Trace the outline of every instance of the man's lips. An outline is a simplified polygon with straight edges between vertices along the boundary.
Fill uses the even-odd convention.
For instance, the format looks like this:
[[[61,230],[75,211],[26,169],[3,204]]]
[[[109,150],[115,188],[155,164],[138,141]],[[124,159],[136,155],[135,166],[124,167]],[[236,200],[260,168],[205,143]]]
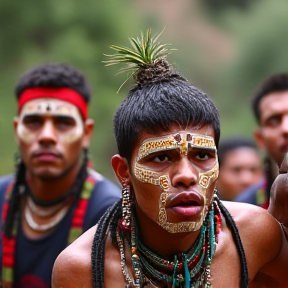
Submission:
[[[184,216],[193,216],[199,214],[203,209],[204,204],[204,200],[203,196],[198,193],[194,192],[182,192],[169,199],[171,200],[169,201],[168,199],[166,208],[170,209],[174,212],[178,214],[180,214]]]
[[[58,152],[46,150],[39,150],[41,151],[36,151],[32,153],[32,158],[37,158],[38,160],[45,161],[53,161],[57,159],[63,157],[61,156],[63,155]]]
[[[170,208],[180,206],[204,206],[204,199],[202,195],[196,192],[190,192],[186,191],[175,195],[170,198],[167,199],[167,206],[165,207]]]

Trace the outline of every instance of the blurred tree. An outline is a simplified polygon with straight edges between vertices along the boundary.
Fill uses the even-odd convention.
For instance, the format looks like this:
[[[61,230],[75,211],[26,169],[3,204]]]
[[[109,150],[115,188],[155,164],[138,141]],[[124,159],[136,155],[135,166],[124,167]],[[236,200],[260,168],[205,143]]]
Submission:
[[[288,46],[288,38],[286,37],[288,25],[288,18],[286,14],[288,6],[287,1],[283,0],[277,1],[277,5],[269,0],[263,0],[255,3],[250,8],[249,12],[245,13],[234,10],[222,15],[222,24],[231,36],[236,47],[237,47],[234,60],[225,66],[224,72],[218,82],[222,84],[222,88],[219,84],[219,89],[217,93],[222,96],[221,111],[228,121],[223,122],[222,128],[230,134],[233,129],[251,131],[254,126],[254,121],[250,104],[251,99],[254,92],[262,80],[270,74],[282,72],[288,72],[287,50]],[[240,119],[236,122],[235,118]]]
[[[224,138],[229,135],[238,133],[251,135],[255,125],[250,104],[253,93],[262,80],[269,75],[275,73],[288,71],[288,64],[286,60],[286,53],[288,45],[288,40],[286,33],[288,26],[288,20],[286,13],[288,6],[287,0],[278,0],[276,6],[274,2],[267,0],[250,1],[248,9],[239,9],[234,4],[224,5],[226,9],[204,10],[209,21],[227,34],[234,47],[234,56],[217,67],[218,71],[214,76],[212,86],[209,88],[220,111],[222,131],[222,135]]]
[[[252,3],[252,1],[250,0],[203,0],[202,3],[210,10],[215,12],[216,11],[221,11],[225,9],[233,7],[243,9],[247,9]]]
[[[116,92],[122,80],[114,76],[116,70],[112,68],[105,68],[102,62],[105,58],[103,53],[109,53],[109,46],[114,43],[123,43],[130,36],[138,35],[139,31],[144,28],[140,13],[137,14],[131,1],[123,0],[120,6],[118,0],[95,1],[91,0],[80,1],[76,0],[44,0],[8,1],[1,1],[0,8],[0,62],[1,67],[0,76],[1,90],[0,99],[1,103],[0,108],[0,175],[13,171],[13,153],[18,149],[13,141],[13,132],[12,119],[16,114],[16,103],[14,95],[14,87],[20,74],[36,65],[45,62],[64,62],[82,70],[91,84],[93,93],[91,104],[89,109],[91,117],[95,119],[96,127],[90,151],[92,159],[96,167],[100,172],[109,177],[114,177],[110,165],[111,155],[116,151],[113,137],[112,118],[117,106],[125,94],[125,88],[119,96]]]
[[[172,43],[179,51],[172,54],[169,60],[176,65],[176,69],[183,73],[190,82],[208,92],[218,107],[220,112],[223,137],[237,133],[251,135],[254,125],[250,104],[251,95],[264,77],[275,72],[287,71],[286,52],[288,45],[286,34],[288,24],[287,9],[287,0],[272,1],[268,0],[249,1],[249,7],[246,0],[201,0],[144,0],[140,1],[126,0],[109,0],[103,1],[85,0],[81,1],[75,0],[35,0],[17,1],[1,0],[0,5],[0,116],[0,175],[13,171],[13,154],[17,149],[13,139],[12,119],[16,112],[16,103],[13,93],[14,86],[20,74],[31,67],[44,62],[65,62],[78,68],[84,72],[92,86],[93,96],[89,111],[91,117],[95,119],[96,127],[90,151],[97,170],[110,178],[114,178],[110,164],[111,155],[116,151],[112,125],[112,118],[117,106],[126,95],[131,83],[123,87],[118,96],[116,92],[125,76],[114,77],[119,67],[104,67],[102,62],[105,58],[102,53],[110,54],[109,45],[114,44],[128,45],[128,37],[139,35],[139,30],[145,31],[150,26],[155,33],[161,31],[166,26],[162,39],[167,43]],[[211,8],[207,9],[208,1]]]

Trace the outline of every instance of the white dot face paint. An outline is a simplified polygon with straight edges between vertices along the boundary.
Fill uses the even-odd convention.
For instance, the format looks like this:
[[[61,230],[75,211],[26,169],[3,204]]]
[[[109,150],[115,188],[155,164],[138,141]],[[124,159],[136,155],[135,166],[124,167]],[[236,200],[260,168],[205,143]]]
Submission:
[[[36,140],[45,128],[46,120],[50,118],[52,125],[52,129],[59,141],[68,144],[72,143],[80,139],[84,131],[84,127],[80,112],[76,107],[68,102],[52,98],[41,98],[39,99],[31,100],[24,105],[18,117],[17,135],[26,143],[29,144]]]
[[[139,181],[150,184],[155,185],[160,187],[160,191],[158,217],[158,224],[170,233],[176,233],[196,231],[200,229],[207,213],[210,202],[211,195],[208,196],[218,176],[218,163],[216,146],[213,137],[200,134],[195,134],[187,132],[180,132],[164,136],[146,139],[140,146],[137,157],[134,164],[134,172],[135,176]],[[187,158],[189,164],[194,172],[196,179],[194,187],[188,189],[192,189],[194,193],[198,193],[203,200],[202,206],[196,209],[202,209],[199,218],[195,221],[179,221],[169,220],[169,216],[167,213],[167,202],[175,196],[178,192],[176,188],[172,186],[171,182],[175,180],[170,178],[169,174],[176,175],[171,169],[178,169],[182,158]],[[188,190],[186,194],[190,194]],[[179,208],[183,210],[186,208]]]

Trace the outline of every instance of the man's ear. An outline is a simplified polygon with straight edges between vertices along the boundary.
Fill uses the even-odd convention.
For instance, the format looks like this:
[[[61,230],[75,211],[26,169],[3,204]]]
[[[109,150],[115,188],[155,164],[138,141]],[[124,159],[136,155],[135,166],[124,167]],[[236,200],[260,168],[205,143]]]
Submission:
[[[92,119],[88,119],[84,122],[84,126],[83,143],[82,141],[83,148],[84,148],[88,149],[91,139],[94,128],[94,120]]]
[[[126,187],[128,185],[130,181],[130,176],[129,178],[130,173],[129,172],[129,167],[126,158],[123,157],[118,154],[115,154],[111,159],[111,165],[113,169],[116,176],[117,176],[118,180],[121,184],[124,184],[124,182]]]
[[[254,134],[254,138],[257,144],[260,149],[265,151],[266,149],[265,141],[262,133],[263,133],[261,129],[261,127],[260,129],[259,127],[255,129]]]
[[[16,142],[19,146],[19,139],[18,135],[17,130],[19,123],[19,117],[14,117],[13,122],[14,133],[14,137],[16,141]]]

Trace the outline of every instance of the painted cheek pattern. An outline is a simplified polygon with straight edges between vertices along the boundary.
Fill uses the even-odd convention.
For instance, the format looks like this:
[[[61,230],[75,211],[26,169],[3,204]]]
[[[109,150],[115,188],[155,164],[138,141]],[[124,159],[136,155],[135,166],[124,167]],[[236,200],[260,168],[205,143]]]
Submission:
[[[76,123],[75,127],[68,132],[59,134],[59,139],[67,144],[71,144],[71,143],[75,142],[80,139],[83,134],[84,130],[83,124],[81,120],[81,119],[74,118],[74,119]]]
[[[206,172],[200,173],[199,174],[199,181],[198,181],[200,186],[205,189],[209,188],[210,184],[211,186],[213,182],[215,182],[218,177],[219,173],[219,171],[218,160],[217,160],[214,167],[210,170]]]
[[[31,144],[36,138],[37,135],[26,128],[26,126],[21,122],[19,122],[17,128],[17,134],[20,139],[27,144]]]

